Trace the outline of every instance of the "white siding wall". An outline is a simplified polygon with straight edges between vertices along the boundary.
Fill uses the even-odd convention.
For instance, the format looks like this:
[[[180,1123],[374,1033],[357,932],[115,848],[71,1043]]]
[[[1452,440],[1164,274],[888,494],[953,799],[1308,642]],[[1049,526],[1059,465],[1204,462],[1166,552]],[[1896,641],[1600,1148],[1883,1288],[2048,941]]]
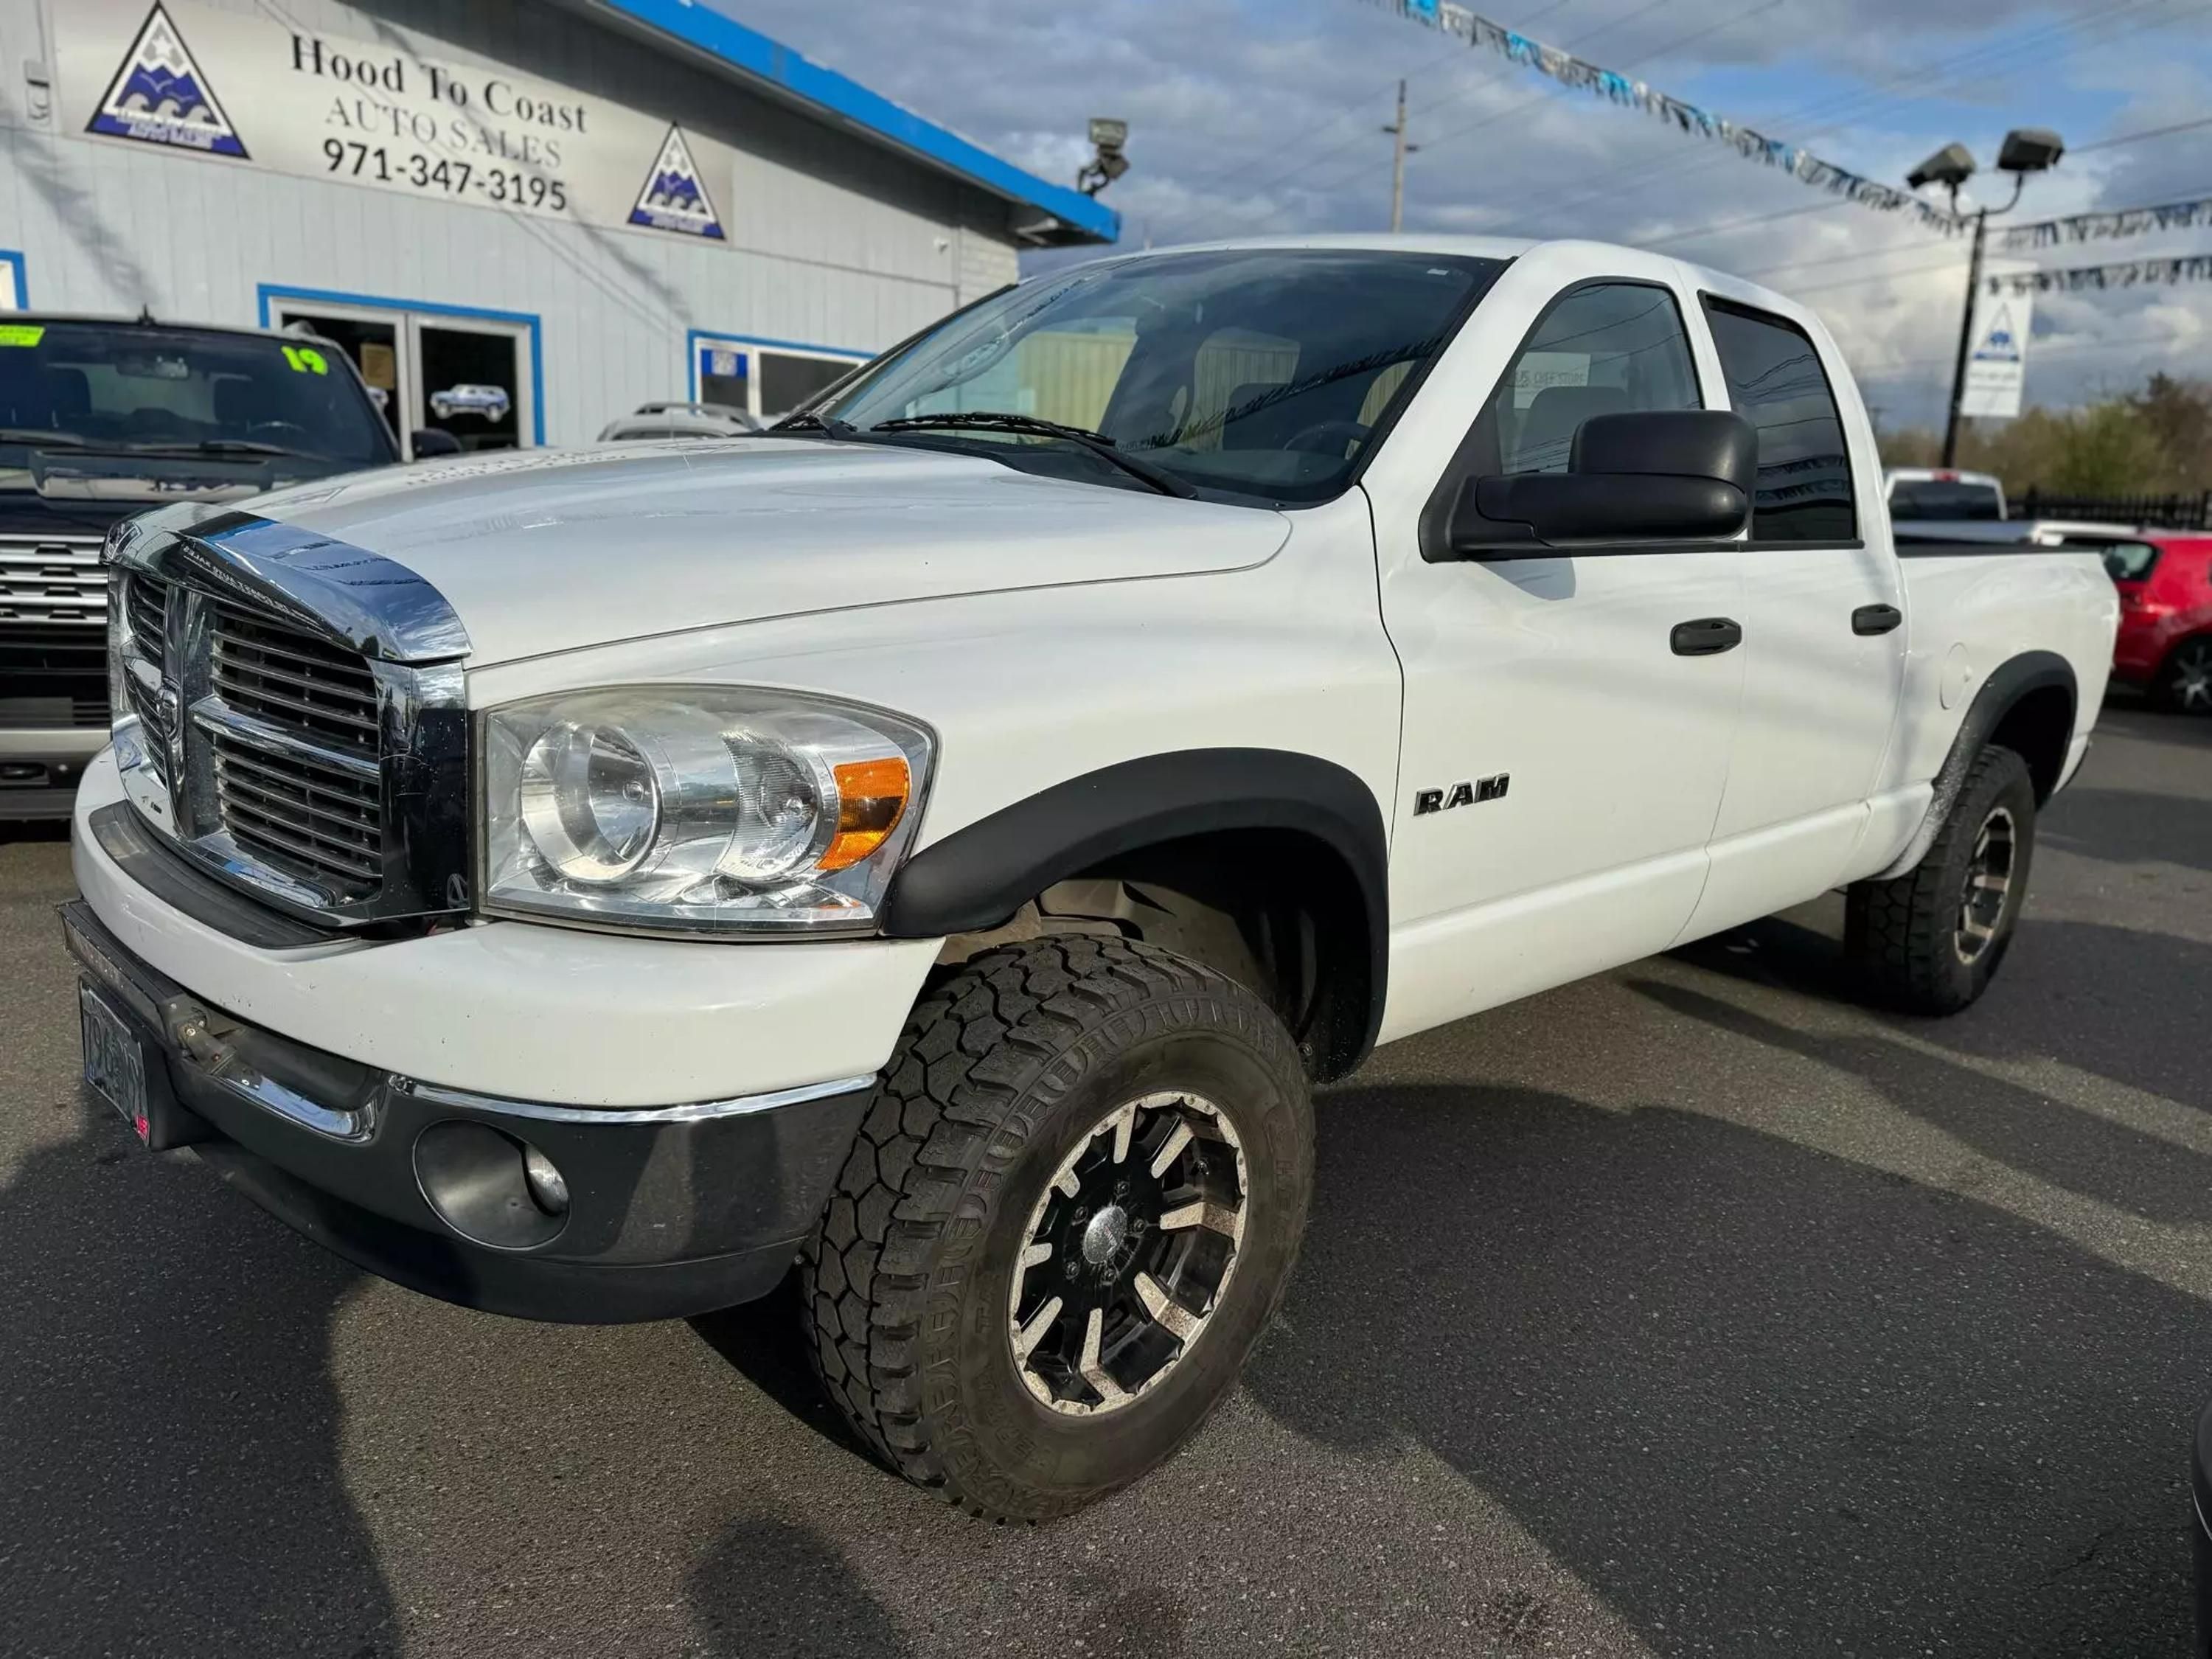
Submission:
[[[434,57],[477,58],[676,121],[736,149],[730,202],[718,204],[732,246],[712,247],[675,234],[575,226],[82,137],[84,113],[70,107],[35,121],[23,64],[53,58],[53,20],[70,0],[0,0],[0,246],[25,253],[30,303],[41,308],[155,313],[180,320],[255,324],[261,283],[536,314],[540,325],[547,441],[577,442],[641,400],[688,394],[688,328],[868,353],[1017,274],[1005,203],[940,173],[538,0],[364,0],[357,6],[325,0],[199,0],[359,40],[409,38]]]

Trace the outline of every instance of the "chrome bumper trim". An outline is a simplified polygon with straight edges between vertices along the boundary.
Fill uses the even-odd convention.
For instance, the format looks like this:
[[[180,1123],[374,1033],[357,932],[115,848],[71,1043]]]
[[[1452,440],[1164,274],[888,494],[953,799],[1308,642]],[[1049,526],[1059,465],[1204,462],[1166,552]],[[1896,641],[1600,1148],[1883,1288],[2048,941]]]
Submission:
[[[488,1113],[564,1123],[607,1125],[681,1122],[747,1115],[871,1088],[877,1080],[873,1073],[721,1100],[647,1109],[578,1108],[511,1100],[393,1077],[387,1087],[426,1101]]]

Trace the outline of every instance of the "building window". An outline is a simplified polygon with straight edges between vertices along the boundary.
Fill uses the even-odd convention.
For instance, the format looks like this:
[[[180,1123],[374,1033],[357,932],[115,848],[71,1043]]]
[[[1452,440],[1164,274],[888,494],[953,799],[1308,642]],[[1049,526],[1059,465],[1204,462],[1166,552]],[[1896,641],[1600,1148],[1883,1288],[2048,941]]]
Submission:
[[[695,334],[692,370],[696,400],[705,404],[721,404],[764,420],[777,419],[811,398],[867,360],[866,354],[763,343],[742,337]]]

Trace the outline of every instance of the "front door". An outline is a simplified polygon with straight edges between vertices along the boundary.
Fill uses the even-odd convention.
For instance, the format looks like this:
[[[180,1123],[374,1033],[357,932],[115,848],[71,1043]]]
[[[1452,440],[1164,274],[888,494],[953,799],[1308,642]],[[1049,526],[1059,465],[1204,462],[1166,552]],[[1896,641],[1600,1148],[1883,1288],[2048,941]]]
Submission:
[[[1742,653],[1678,653],[1676,625],[1739,617],[1741,553],[1644,550],[1489,562],[1423,561],[1416,510],[1376,501],[1384,619],[1406,674],[1403,732],[1391,863],[1392,961],[1385,1040],[1666,947],[1690,916],[1702,884],[1744,678]],[[1456,467],[1468,473],[1565,471],[1577,426],[1595,414],[1703,406],[1683,294],[1668,283],[1620,280],[1577,284],[1553,300],[1488,396]]]

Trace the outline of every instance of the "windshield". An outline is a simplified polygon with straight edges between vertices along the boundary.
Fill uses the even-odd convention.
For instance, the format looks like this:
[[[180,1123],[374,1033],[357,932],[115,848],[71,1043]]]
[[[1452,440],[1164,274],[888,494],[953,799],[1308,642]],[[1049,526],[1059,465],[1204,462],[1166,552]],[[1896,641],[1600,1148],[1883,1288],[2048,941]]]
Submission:
[[[860,428],[922,416],[994,413],[1051,422],[1109,437],[1117,450],[1201,490],[1288,503],[1321,501],[1340,493],[1411,388],[1500,268],[1498,260],[1397,252],[1249,249],[1156,255],[1098,264],[1028,282],[957,316],[872,368],[811,412]],[[950,431],[902,434],[902,440],[985,447],[1016,465],[1047,465],[1090,480],[1145,486],[1047,433]]]
[[[1996,485],[1960,481],[1958,480],[1896,480],[1888,496],[1893,520],[2000,520],[2004,518],[2002,497]]]
[[[0,452],[45,446],[113,452],[199,453],[283,453],[349,467],[386,465],[397,459],[388,432],[339,352],[315,343],[119,323],[0,323]]]

